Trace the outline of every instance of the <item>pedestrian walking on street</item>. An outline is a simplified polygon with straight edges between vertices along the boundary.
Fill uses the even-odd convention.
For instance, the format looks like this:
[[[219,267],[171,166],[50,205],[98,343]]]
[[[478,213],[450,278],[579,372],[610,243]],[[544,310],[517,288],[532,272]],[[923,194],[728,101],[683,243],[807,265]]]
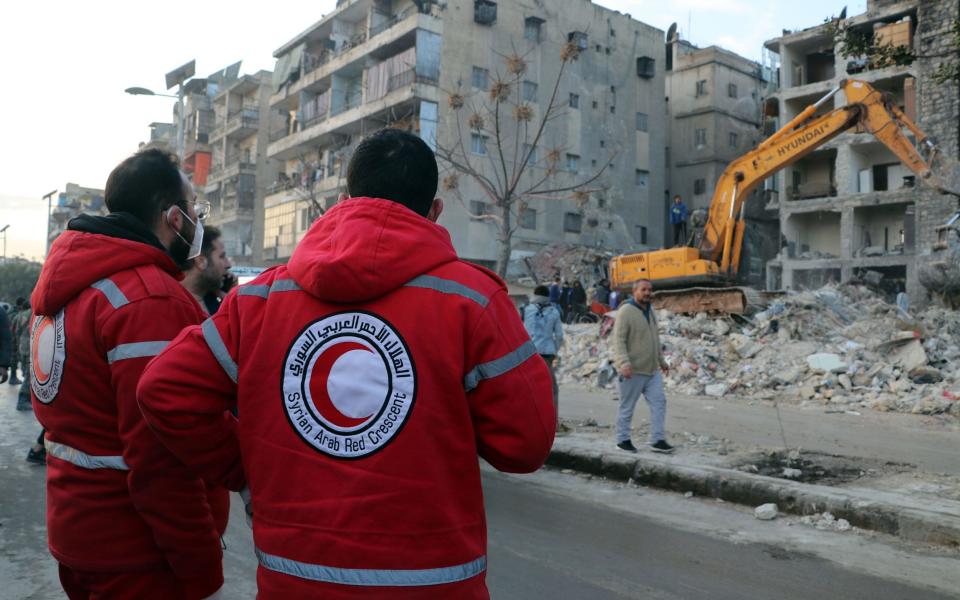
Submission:
[[[8,379],[13,352],[13,343],[10,323],[7,314],[5,310],[0,309],[0,384],[5,383]]]
[[[30,304],[24,299],[22,299],[21,308],[14,316],[12,325],[14,353],[18,358],[23,377],[18,394],[17,410],[22,411],[32,410],[30,391],[30,327],[32,320],[32,310]]]
[[[618,448],[631,452],[638,451],[631,441],[631,425],[637,400],[642,393],[650,409],[650,446],[653,451],[668,453],[674,449],[666,440],[664,425],[666,413],[666,401],[661,371],[665,373],[670,369],[664,358],[659,338],[656,313],[651,304],[652,286],[650,280],[640,280],[633,283],[632,296],[618,307],[613,334],[616,366],[618,370],[619,409],[616,425],[616,440]]]
[[[554,363],[559,350],[563,343],[563,332],[559,310],[550,302],[548,287],[540,285],[535,288],[530,302],[522,307],[522,315],[525,328],[536,348],[537,352],[544,360],[549,370],[553,388],[553,400],[555,409],[558,409],[558,385],[555,373]]]
[[[27,323],[26,329],[29,330],[29,324],[30,310],[28,302],[22,297],[18,297],[11,312],[8,316],[9,317],[12,340],[11,371],[8,383],[15,386],[21,384],[21,378],[18,377],[17,371],[19,366],[23,373],[23,379],[26,381],[28,368],[27,364],[21,361],[21,355],[18,341],[22,332],[23,327],[20,323]],[[26,320],[21,320],[25,312]],[[29,338],[29,331],[26,336]],[[29,346],[26,351],[29,352]]]
[[[687,208],[683,202],[680,195],[675,195],[669,213],[669,220],[673,230],[673,243],[674,247],[686,245],[687,236]]]
[[[199,203],[190,183],[170,154],[152,148],[133,155],[114,169],[106,182],[105,201],[110,215],[75,217],[52,245],[31,298],[36,318],[31,328],[33,409],[46,431],[48,545],[58,564],[61,583],[69,599],[119,598],[195,600],[215,595],[223,584],[221,540],[230,506],[226,489],[210,490],[163,446],[146,425],[136,401],[136,389],[145,365],[185,327],[203,321],[201,309],[179,282],[182,264],[199,253],[203,234],[202,220],[210,206]],[[232,415],[220,414],[224,423],[234,423]]]
[[[315,221],[286,264],[267,271],[227,296],[216,315],[180,335],[148,368],[138,390],[143,415],[167,446],[208,480],[222,482],[247,498],[258,560],[259,600],[307,598],[486,599],[486,530],[478,455],[499,470],[518,473],[538,470],[550,452],[556,424],[549,371],[530,340],[501,278],[483,268],[457,258],[447,230],[436,224],[444,205],[436,196],[438,173],[435,155],[421,138],[398,129],[384,129],[363,140],[353,152],[347,171],[347,191],[330,211]],[[223,419],[222,411],[237,407],[241,427]]]

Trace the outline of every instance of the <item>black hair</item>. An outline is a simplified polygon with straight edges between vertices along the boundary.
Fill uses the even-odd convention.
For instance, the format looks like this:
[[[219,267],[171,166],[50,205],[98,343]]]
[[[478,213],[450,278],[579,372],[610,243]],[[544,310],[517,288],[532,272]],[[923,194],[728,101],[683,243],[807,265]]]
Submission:
[[[109,175],[105,190],[105,203],[110,213],[123,212],[131,214],[148,226],[153,226],[163,211],[175,205],[187,212],[184,186],[176,157],[165,151],[154,148],[138,152],[121,162]]]
[[[438,168],[434,153],[421,138],[405,131],[387,128],[379,131],[362,140],[351,157],[347,171],[347,190],[350,197],[371,197],[391,200],[400,203],[424,217],[429,213],[437,190],[438,180]]]
[[[549,290],[547,286],[543,285],[539,285],[534,288],[533,294],[539,296],[549,296]]]
[[[213,244],[221,237],[222,233],[220,229],[213,225],[204,225],[203,237],[201,247],[201,254],[209,259],[213,250]]]

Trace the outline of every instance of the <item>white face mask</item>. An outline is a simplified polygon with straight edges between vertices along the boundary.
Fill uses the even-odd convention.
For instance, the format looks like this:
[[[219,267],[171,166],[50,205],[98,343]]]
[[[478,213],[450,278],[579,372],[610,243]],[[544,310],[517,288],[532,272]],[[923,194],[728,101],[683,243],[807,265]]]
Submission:
[[[193,221],[179,206],[175,206],[170,209],[176,208],[182,214],[184,218],[195,226],[195,232],[192,241],[188,242],[178,231],[174,230],[175,234],[184,242],[190,244],[190,248],[187,257],[188,260],[193,259],[200,255],[204,231],[202,220]],[[169,213],[168,215],[168,223],[169,221]]]

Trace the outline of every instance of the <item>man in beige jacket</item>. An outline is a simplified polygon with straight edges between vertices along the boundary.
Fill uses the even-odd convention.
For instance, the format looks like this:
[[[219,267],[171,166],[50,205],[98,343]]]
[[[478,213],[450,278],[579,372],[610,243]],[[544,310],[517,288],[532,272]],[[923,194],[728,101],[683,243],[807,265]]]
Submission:
[[[664,358],[659,338],[655,310],[651,307],[652,285],[649,280],[634,281],[631,297],[618,308],[613,334],[616,364],[620,375],[618,384],[620,400],[616,429],[617,447],[628,452],[638,452],[631,440],[631,424],[637,400],[642,392],[650,409],[650,447],[654,452],[669,453],[675,449],[666,441],[664,430],[666,402],[661,371],[668,372],[668,366]]]

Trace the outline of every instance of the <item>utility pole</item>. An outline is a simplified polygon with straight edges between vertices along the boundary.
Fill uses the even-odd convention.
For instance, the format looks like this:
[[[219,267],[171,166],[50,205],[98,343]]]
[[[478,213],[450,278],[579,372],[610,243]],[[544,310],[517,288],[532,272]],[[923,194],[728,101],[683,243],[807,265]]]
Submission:
[[[43,199],[47,200],[48,204],[47,222],[46,239],[46,249],[44,257],[49,253],[51,242],[50,237],[51,229],[50,225],[51,221],[52,203],[52,197],[59,191],[55,189],[49,193],[43,196]]]
[[[185,107],[184,100],[185,92],[184,85],[195,73],[195,60],[191,61],[166,74],[165,79],[168,90],[177,85],[177,95],[156,93],[149,89],[141,87],[126,88],[125,92],[132,95],[140,95],[177,98],[177,143],[176,150],[178,158],[182,164],[185,157]]]
[[[3,227],[0,231],[3,235],[3,252],[2,263],[6,265],[6,255],[7,237],[7,233],[6,233],[10,226],[9,223]]]

